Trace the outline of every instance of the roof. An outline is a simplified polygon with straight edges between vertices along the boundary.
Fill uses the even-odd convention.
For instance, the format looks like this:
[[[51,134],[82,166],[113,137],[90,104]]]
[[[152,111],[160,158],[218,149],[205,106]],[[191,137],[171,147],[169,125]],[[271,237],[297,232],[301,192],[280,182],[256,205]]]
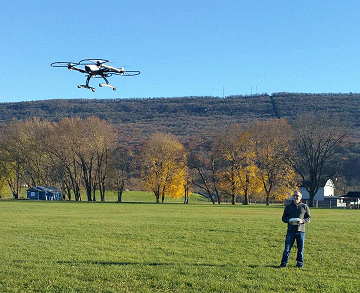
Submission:
[[[320,181],[319,188],[322,188],[326,186],[330,186],[334,187],[334,185],[333,180],[329,178],[330,179],[323,179]],[[303,181],[301,186],[299,187],[303,187],[306,188],[310,187],[310,181],[306,180],[308,181]]]
[[[40,192],[42,191],[54,193],[58,193],[62,192],[58,189],[59,188],[53,187],[38,186],[30,188],[26,191],[35,192]]]
[[[346,195],[342,195],[341,197],[346,198],[360,198],[360,192],[352,191],[348,192]]]

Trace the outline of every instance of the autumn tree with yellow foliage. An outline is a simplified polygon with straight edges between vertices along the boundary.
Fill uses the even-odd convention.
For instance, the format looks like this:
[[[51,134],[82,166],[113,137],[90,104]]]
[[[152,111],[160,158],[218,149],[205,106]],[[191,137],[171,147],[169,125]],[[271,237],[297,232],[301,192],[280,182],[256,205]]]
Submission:
[[[231,196],[232,204],[235,204],[235,199],[237,195],[243,196],[244,198],[243,204],[248,205],[251,194],[261,191],[261,183],[258,176],[258,168],[256,164],[255,147],[249,131],[245,130],[239,125],[236,124],[227,129],[220,137],[218,148],[223,159],[223,165],[218,172],[219,184],[222,190]]]
[[[298,182],[292,158],[291,143],[292,138],[290,125],[284,119],[271,119],[264,122],[259,122],[250,128],[255,145],[255,151],[256,161],[258,168],[258,174],[263,186],[263,192],[266,199],[266,204],[269,205],[270,199],[280,200],[284,200],[292,191],[296,187]]]
[[[140,157],[141,163],[141,173],[145,188],[154,193],[157,203],[161,201],[164,202],[165,195],[175,198],[179,198],[185,194],[185,188],[187,184],[188,169],[187,164],[187,153],[183,145],[173,135],[159,132],[152,135],[142,148]]]

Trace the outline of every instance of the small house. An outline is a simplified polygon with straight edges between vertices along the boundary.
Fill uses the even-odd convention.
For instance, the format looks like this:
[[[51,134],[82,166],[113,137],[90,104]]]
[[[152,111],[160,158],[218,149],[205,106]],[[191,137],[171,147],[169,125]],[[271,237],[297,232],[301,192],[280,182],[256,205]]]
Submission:
[[[338,196],[328,196],[324,198],[324,201],[320,202],[316,202],[317,206],[320,207],[337,208],[343,207],[342,208],[346,207],[346,203],[342,197]]]
[[[57,188],[55,187],[51,187],[38,186],[30,188],[27,191],[27,197],[28,199],[39,200],[62,200],[62,195],[61,191]]]
[[[347,206],[351,207],[360,208],[360,192],[354,191],[350,191],[346,194],[341,196],[341,197],[346,204]]]

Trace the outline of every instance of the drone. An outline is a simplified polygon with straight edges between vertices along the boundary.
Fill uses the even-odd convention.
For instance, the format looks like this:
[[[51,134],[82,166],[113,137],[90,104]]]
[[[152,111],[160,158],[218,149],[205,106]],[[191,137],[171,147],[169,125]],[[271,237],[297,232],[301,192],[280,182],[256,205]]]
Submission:
[[[111,86],[107,78],[113,75],[130,76],[140,75],[140,71],[128,71],[123,68],[125,67],[116,68],[105,64],[111,61],[104,59],[84,59],[77,62],[55,62],[49,65],[52,67],[67,67],[70,71],[75,70],[80,72],[86,74],[87,80],[85,85],[78,85],[78,88],[86,88],[92,90],[94,93],[96,88],[89,86],[90,78],[103,78],[106,83],[100,83],[99,87],[105,86],[111,88],[115,91],[117,87]]]

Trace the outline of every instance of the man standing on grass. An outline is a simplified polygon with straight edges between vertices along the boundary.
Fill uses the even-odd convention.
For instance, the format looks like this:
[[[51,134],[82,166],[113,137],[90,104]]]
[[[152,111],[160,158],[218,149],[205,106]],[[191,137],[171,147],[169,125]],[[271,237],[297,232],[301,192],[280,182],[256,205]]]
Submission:
[[[305,223],[310,222],[311,218],[309,207],[305,204],[301,203],[302,195],[299,191],[295,191],[293,195],[292,202],[285,207],[282,218],[283,222],[288,224],[287,232],[285,240],[285,249],[284,249],[280,267],[286,267],[289,257],[291,249],[296,239],[297,245],[297,263],[296,267],[302,268],[304,259],[303,254],[304,245],[305,237]]]

